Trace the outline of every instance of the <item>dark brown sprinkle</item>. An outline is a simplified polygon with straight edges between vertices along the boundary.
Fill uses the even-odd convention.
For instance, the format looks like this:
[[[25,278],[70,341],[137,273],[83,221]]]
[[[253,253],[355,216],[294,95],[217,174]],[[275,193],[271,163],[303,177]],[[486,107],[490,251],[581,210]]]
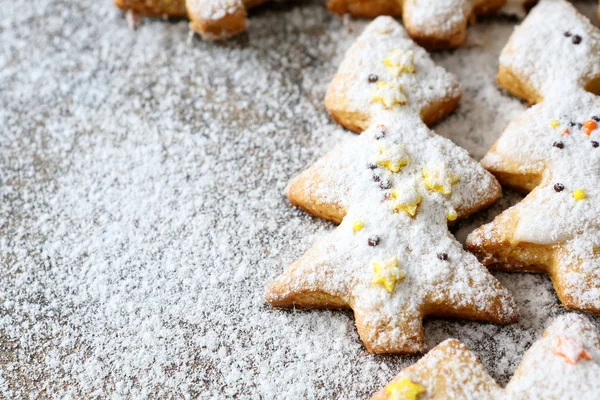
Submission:
[[[568,123],[569,128],[570,127],[573,127],[577,124],[575,122],[571,121]]]
[[[583,123],[577,123],[578,128],[581,129],[583,127]]]
[[[591,119],[597,122],[600,122],[600,116],[592,116]]]
[[[380,182],[380,188],[384,190],[389,189],[392,187],[392,182],[390,180],[386,179]]]
[[[374,83],[378,81],[378,75],[374,74],[370,74],[368,77],[369,84],[370,83]]]
[[[384,129],[378,129],[375,135],[375,138],[378,140],[383,139],[381,138],[385,137],[385,133]]]
[[[564,148],[564,144],[561,142],[555,142],[554,141],[553,146],[557,148],[562,149]]]
[[[572,42],[577,45],[581,43],[582,41],[582,37],[579,35],[574,35],[572,38]]]
[[[560,183],[556,183],[554,186],[554,190],[557,192],[559,192],[563,191],[565,187],[564,186],[564,185]]]
[[[564,32],[564,36],[566,37],[570,37],[572,35],[569,31],[565,31],[567,32]]]
[[[369,163],[368,166],[369,169],[373,170],[377,168],[378,168],[377,164],[373,163]]]
[[[448,259],[448,254],[446,253],[438,253],[437,256],[438,259],[443,261],[447,261]]]
[[[591,142],[593,147],[596,148],[598,148],[600,146],[599,142],[595,141],[593,141]]]
[[[373,181],[378,182],[381,180],[381,179],[380,175],[374,174],[373,177]]]
[[[368,245],[372,247],[374,247],[378,245],[380,241],[380,237],[376,235],[374,235],[368,238]]]

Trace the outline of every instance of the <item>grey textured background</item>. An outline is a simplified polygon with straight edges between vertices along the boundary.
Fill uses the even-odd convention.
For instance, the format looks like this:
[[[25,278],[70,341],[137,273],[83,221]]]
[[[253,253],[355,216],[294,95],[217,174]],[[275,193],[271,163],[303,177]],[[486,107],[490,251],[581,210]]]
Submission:
[[[186,21],[145,20],[136,32],[128,29],[122,14],[107,0],[0,0],[0,395],[7,398],[168,398],[367,398],[404,367],[419,357],[375,356],[366,353],[357,336],[350,311],[275,311],[266,306],[262,296],[265,284],[332,227],[293,208],[281,194],[288,180],[349,134],[332,124],[321,100],[343,54],[367,22],[341,19],[326,12],[320,0],[269,4],[251,12],[248,33],[221,44],[188,39]],[[466,91],[458,111],[435,128],[480,158],[504,129],[525,107],[498,89],[494,81],[498,55],[516,21],[498,16],[481,22],[469,29],[470,47],[435,54],[434,59],[458,76]],[[505,384],[525,351],[553,316],[563,313],[547,276],[496,274],[514,292],[523,316],[518,324],[502,327],[472,322],[432,320],[424,324],[429,347],[451,336],[460,339],[476,352],[494,377]],[[520,198],[511,192],[494,207],[457,228],[458,239]],[[596,2],[577,3],[592,18]]]

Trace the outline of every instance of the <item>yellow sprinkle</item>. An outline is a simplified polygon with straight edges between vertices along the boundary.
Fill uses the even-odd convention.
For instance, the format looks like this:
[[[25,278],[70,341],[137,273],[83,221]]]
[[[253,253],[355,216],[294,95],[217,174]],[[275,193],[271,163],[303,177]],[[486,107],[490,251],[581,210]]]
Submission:
[[[409,164],[409,160],[405,150],[404,146],[400,144],[394,144],[387,147],[380,146],[380,155],[377,161],[378,165],[386,168],[395,173],[399,172],[401,168]]]
[[[435,166],[430,170],[423,168],[422,170],[422,174],[424,178],[425,185],[430,189],[438,192],[445,195],[451,194],[452,190],[452,185],[460,181],[460,176],[451,173],[447,171],[445,165],[441,164]]]
[[[397,49],[390,52],[385,60],[384,58],[384,65],[391,69],[395,74],[399,76],[403,73],[414,73],[415,71],[413,60],[414,58],[414,51],[405,51]]]
[[[451,209],[447,212],[447,214],[446,216],[448,221],[455,221],[458,217],[458,215],[456,211],[457,210]]]
[[[556,128],[560,126],[560,122],[558,120],[554,119],[550,121],[550,125],[552,128]]]
[[[407,160],[382,160],[377,162],[377,164],[388,169],[392,172],[396,173],[400,171],[401,168],[409,164]]]
[[[364,222],[361,220],[355,220],[353,224],[353,228],[355,232],[361,231],[364,227]]]
[[[586,198],[587,196],[586,192],[582,189],[577,189],[573,194],[573,198],[574,196],[575,200],[582,200]]]
[[[390,383],[385,387],[385,391],[390,395],[392,399],[409,400],[416,400],[418,396],[426,390],[424,386],[415,383],[407,378],[403,378],[395,383]]]
[[[374,271],[372,279],[372,283],[376,284],[380,284],[384,286],[388,292],[392,292],[398,280],[403,280],[406,276],[406,272],[399,266],[399,262],[397,256],[394,257],[382,264],[378,262],[373,262],[373,267]]]
[[[416,216],[417,209],[423,198],[419,195],[417,195],[413,202],[405,202],[407,203],[396,202],[392,205],[395,212],[404,211],[412,217]],[[392,193],[392,198],[397,199],[401,196],[396,189]]]
[[[402,90],[402,85],[399,83],[394,84],[390,84],[384,81],[379,81],[375,91],[372,95],[372,100],[376,102],[380,102],[387,108],[391,108],[396,105],[400,105],[401,106],[406,105],[408,100]]]

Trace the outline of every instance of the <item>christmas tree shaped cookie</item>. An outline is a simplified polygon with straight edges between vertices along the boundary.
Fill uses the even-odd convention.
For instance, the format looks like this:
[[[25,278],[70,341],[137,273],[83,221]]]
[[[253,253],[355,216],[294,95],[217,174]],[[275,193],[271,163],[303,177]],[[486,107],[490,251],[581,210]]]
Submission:
[[[454,339],[447,340],[433,349],[417,363],[404,370],[371,399],[376,400],[408,399],[412,400],[455,399],[475,399],[479,400],[494,399],[600,399],[600,336],[592,323],[579,315],[569,314],[556,319],[543,335],[526,353],[514,376],[504,390],[491,378],[479,360],[465,345]]]
[[[363,0],[328,0],[328,6],[331,11],[341,15],[347,13],[357,16],[366,17],[373,17],[381,15],[402,16],[409,35],[421,45],[430,48],[443,48],[460,46],[465,42],[468,23],[474,19],[476,15],[491,13],[498,10],[505,4],[505,0],[379,0],[375,1]]]
[[[410,35],[422,45],[431,48],[442,48],[459,46],[465,42],[467,25],[477,15],[493,12],[502,7],[506,0],[379,0],[375,1],[365,0],[327,0],[327,6],[333,12],[341,15],[348,13],[356,16],[373,17],[382,15],[403,16],[404,21]],[[190,17],[190,27],[207,39],[223,39],[242,32],[246,30],[246,9],[263,3],[269,0],[115,0],[115,4],[120,8],[152,16]]]
[[[502,390],[473,353],[463,344],[459,341],[454,339],[448,339],[434,348],[415,364],[405,369],[374,396],[371,400],[392,400],[399,399],[408,400],[459,399],[466,399],[489,400],[501,398]]]
[[[499,83],[512,93],[536,104],[509,126],[481,163],[504,184],[530,194],[522,202],[504,212],[491,223],[476,230],[468,237],[467,246],[487,265],[510,271],[546,272],[551,278],[561,301],[567,308],[600,313],[600,144],[600,99],[591,93],[600,91],[600,32],[568,2],[561,0],[545,0],[535,7],[520,27],[515,31],[500,58]]]
[[[115,5],[120,8],[152,16],[159,16],[186,17],[190,18],[190,28],[200,34],[206,39],[223,39],[245,31],[246,27],[246,9],[263,3],[268,0],[115,0]]]
[[[286,194],[293,204],[315,215],[340,223],[339,227],[320,241],[281,275],[268,285],[265,298],[274,307],[353,308],[360,337],[369,351],[377,353],[410,353],[424,350],[422,319],[427,316],[454,317],[509,323],[518,318],[513,298],[473,255],[465,252],[448,230],[448,222],[464,217],[493,203],[501,193],[494,177],[468,156],[467,152],[429,130],[421,118],[425,114],[431,122],[450,111],[460,95],[455,79],[432,61],[424,50],[415,45],[401,26],[390,17],[380,17],[370,24],[346,55],[328,95],[328,103],[336,119],[343,124],[358,129],[369,126],[361,135],[350,137],[290,183]]]

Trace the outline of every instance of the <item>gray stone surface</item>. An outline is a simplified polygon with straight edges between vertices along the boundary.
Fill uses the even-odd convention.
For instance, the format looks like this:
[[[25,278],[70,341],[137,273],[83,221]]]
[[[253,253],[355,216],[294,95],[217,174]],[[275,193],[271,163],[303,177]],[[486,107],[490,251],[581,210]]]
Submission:
[[[333,226],[292,208],[282,194],[288,180],[349,134],[331,123],[321,100],[345,50],[367,22],[341,19],[326,12],[321,0],[274,3],[252,11],[248,33],[223,43],[204,42],[197,38],[188,43],[186,21],[145,20],[136,32],[128,29],[122,14],[107,0],[0,0],[0,396],[8,398],[68,397],[157,398],[366,398],[418,356],[374,356],[365,352],[356,333],[350,311],[275,311],[264,304],[263,286]],[[471,47],[434,54],[436,60],[459,77],[466,91],[458,111],[435,128],[480,158],[504,129],[525,107],[499,90],[494,81],[498,55],[516,21],[500,17],[482,21],[469,30]],[[496,274],[515,295],[524,317],[515,325],[502,327],[474,322],[432,320],[424,324],[429,347],[451,336],[460,339],[476,352],[494,377],[505,384],[531,342],[540,334],[550,318],[563,312],[547,276]],[[520,198],[510,192],[493,209],[476,216],[456,228],[458,239]],[[588,15],[594,16],[594,1],[579,4]]]

